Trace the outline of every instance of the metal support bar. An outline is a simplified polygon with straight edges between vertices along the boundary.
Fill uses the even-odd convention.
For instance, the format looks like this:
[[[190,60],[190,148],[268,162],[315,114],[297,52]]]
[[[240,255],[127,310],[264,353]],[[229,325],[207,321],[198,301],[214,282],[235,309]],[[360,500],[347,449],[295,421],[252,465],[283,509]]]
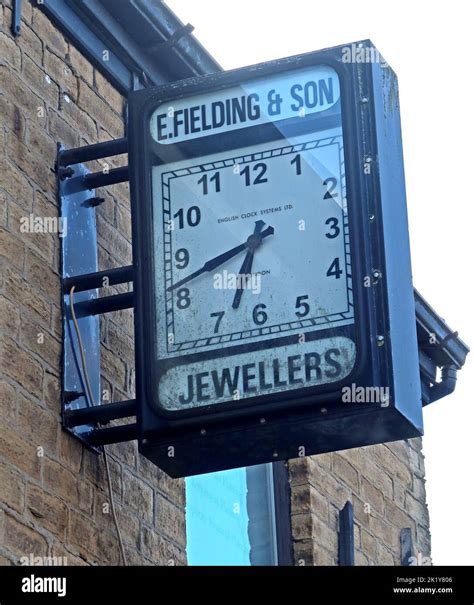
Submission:
[[[134,267],[130,265],[123,267],[115,268],[92,273],[68,277],[63,280],[63,293],[68,294],[73,286],[75,286],[75,292],[80,292],[92,289],[115,285],[129,282],[133,282],[134,276]]]
[[[126,138],[122,138],[105,142],[82,147],[65,150],[60,153],[58,159],[60,166],[67,166],[73,164],[81,163],[108,157],[123,154],[128,152],[128,142]]]
[[[137,423],[94,430],[88,435],[88,442],[93,446],[98,446],[134,440],[138,438],[139,432]]]
[[[87,174],[81,177],[75,177],[68,180],[68,190],[75,191],[82,191],[106,186],[129,181],[129,170],[128,165],[124,167],[116,168],[106,172],[99,172]]]
[[[75,304],[75,309],[77,317],[82,317],[101,314],[131,308],[134,306],[134,293],[132,292],[125,293],[87,300]]]
[[[98,405],[86,408],[79,409],[67,410],[64,415],[65,424],[70,428],[86,424],[94,424],[127,417],[136,416],[137,412],[137,401],[134,399],[103,405]]]
[[[83,204],[83,206],[88,208],[95,207],[99,206],[105,202],[105,198],[101,197],[94,196],[87,199]]]
[[[338,539],[339,561],[339,566],[352,566],[355,564],[354,553],[354,532],[353,507],[351,502],[347,501],[343,509],[339,513],[339,530]]]
[[[413,546],[412,535],[411,528],[402,528],[400,534],[401,556],[401,566],[409,566],[411,562],[410,560],[413,556],[414,551]]]
[[[15,37],[19,36],[21,32],[21,24],[22,4],[22,0],[14,0],[13,4],[12,19],[11,29],[12,33]]]

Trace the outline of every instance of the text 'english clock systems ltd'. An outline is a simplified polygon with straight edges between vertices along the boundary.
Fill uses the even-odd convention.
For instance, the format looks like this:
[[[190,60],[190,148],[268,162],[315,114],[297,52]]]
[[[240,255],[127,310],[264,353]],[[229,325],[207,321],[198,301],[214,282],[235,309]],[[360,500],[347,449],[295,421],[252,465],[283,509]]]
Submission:
[[[172,476],[182,476],[421,435],[421,403],[396,78],[385,62],[373,60],[375,50],[368,40],[356,46],[370,61],[346,61],[345,46],[131,93],[129,124],[136,304],[137,396],[140,403],[140,451]],[[346,387],[380,388],[384,400],[362,403],[341,397]]]

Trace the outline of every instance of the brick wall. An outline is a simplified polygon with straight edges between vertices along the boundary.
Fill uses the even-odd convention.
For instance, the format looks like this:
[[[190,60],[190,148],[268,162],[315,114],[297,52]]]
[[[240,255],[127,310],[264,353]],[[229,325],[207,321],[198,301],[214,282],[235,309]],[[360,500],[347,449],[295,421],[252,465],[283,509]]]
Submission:
[[[292,460],[289,465],[289,471],[292,499],[292,525],[294,541],[295,565],[336,565],[338,558],[338,512],[348,500],[352,501],[354,514],[355,565],[401,565],[400,533],[402,528],[411,528],[415,554],[420,553],[424,557],[429,557],[431,552],[428,515],[424,482],[424,459],[421,450],[421,439],[413,439]]]
[[[55,29],[41,11],[24,0],[21,36],[15,40],[10,33],[11,0],[0,0],[0,329],[1,333],[0,434],[0,564],[15,564],[22,556],[65,556],[69,565],[119,563],[119,547],[111,515],[107,510],[107,495],[103,459],[83,449],[81,445],[62,431],[60,423],[60,385],[61,325],[59,266],[59,236],[54,233],[21,233],[21,218],[31,214],[41,217],[58,216],[54,167],[58,140],[67,148],[123,136],[123,99],[94,67]],[[185,564],[184,482],[171,479],[137,454],[136,443],[109,446],[115,502],[130,564]],[[131,311],[124,311],[107,316],[101,323],[103,390],[108,390],[110,402],[134,398],[133,328]],[[128,186],[121,184],[96,192],[107,200],[97,211],[100,269],[131,264],[130,208]],[[110,288],[103,291],[104,295],[125,289]],[[122,165],[126,158],[118,158],[111,166]],[[100,169],[99,163],[91,163],[92,170]]]

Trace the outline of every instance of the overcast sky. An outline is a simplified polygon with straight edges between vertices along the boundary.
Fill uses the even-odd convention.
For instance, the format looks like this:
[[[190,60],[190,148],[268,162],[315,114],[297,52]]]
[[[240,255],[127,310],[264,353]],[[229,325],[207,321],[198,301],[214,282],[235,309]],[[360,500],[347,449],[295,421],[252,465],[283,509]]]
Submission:
[[[184,22],[195,25],[195,35],[225,69],[232,68],[370,38],[397,74],[399,80],[414,284],[435,310],[467,344],[474,344],[472,266],[474,201],[469,178],[474,173],[472,143],[474,136],[472,58],[473,57],[471,3],[460,0],[445,2],[434,0],[379,0],[323,2],[315,0],[238,0],[168,0],[168,4]],[[424,409],[425,430],[424,451],[426,458],[428,502],[431,521],[433,564],[474,565],[472,511],[474,496],[473,444],[474,404],[472,389],[474,352],[458,376],[458,383],[454,394]]]

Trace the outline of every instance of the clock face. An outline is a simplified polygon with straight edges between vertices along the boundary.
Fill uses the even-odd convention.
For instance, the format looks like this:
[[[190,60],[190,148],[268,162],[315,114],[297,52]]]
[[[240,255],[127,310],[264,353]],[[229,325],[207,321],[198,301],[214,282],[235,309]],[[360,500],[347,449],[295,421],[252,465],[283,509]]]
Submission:
[[[349,220],[345,178],[343,133],[340,124],[332,127],[169,163],[154,166],[152,170],[154,248],[155,252],[156,354],[164,369],[159,385],[159,401],[165,409],[175,411],[238,400],[340,381],[350,373],[355,363],[354,314]]]

